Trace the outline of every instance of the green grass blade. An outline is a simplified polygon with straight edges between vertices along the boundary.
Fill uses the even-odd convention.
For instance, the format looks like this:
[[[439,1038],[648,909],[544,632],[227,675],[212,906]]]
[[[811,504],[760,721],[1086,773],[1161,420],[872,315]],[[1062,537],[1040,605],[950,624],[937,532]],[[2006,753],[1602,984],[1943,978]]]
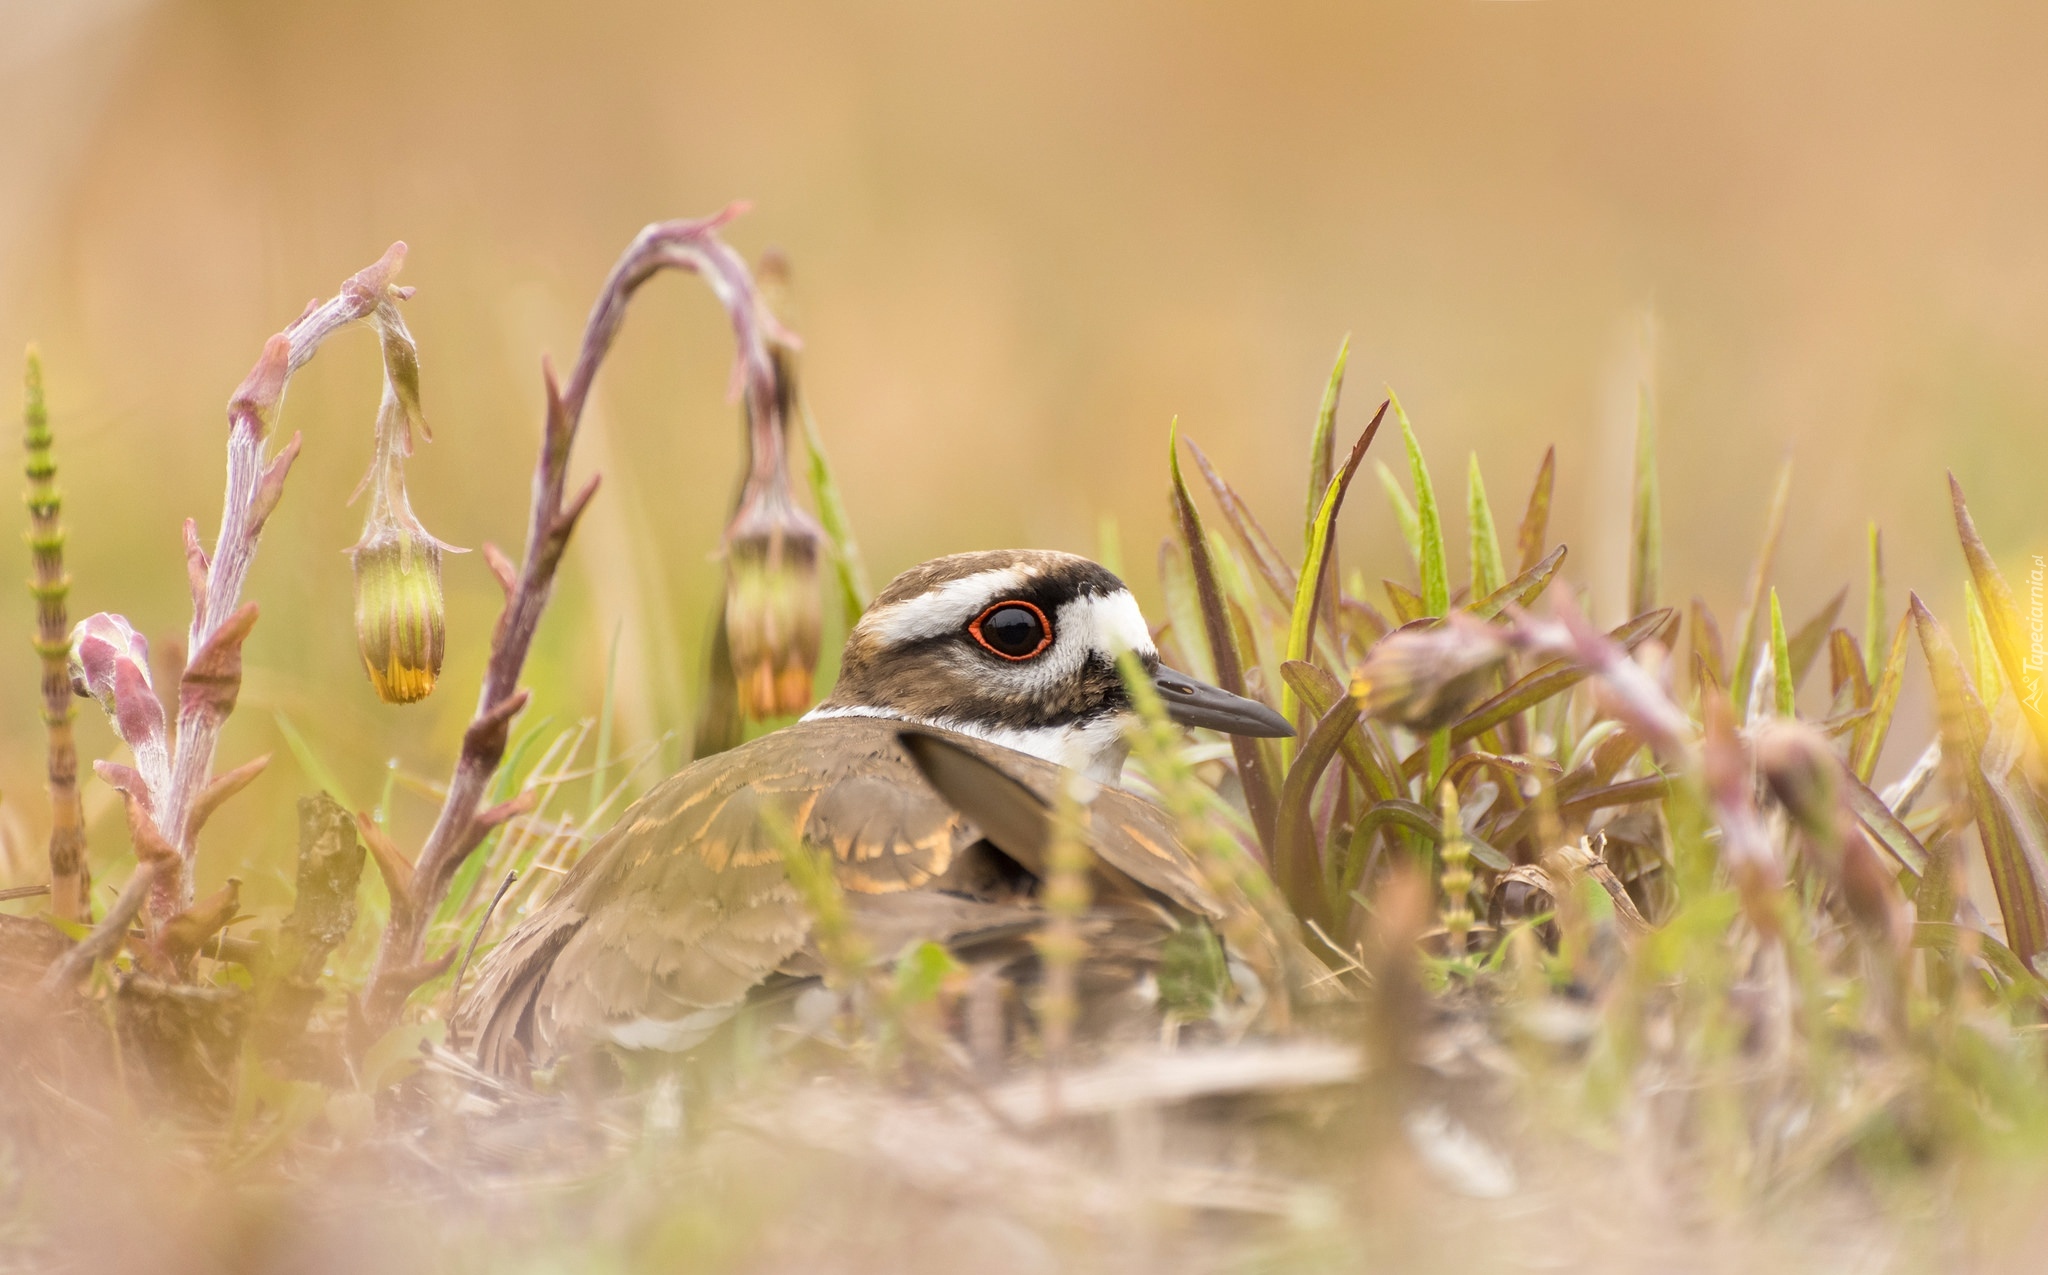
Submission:
[[[615,712],[616,679],[619,650],[623,625],[616,624],[609,648],[603,696],[595,744],[595,756],[592,770],[588,812],[591,817],[599,810],[605,799],[607,777],[612,758],[612,742]]]
[[[2019,609],[2013,594],[1976,529],[1958,481],[1951,472],[1949,479],[1953,510],[1961,545],[1983,609],[1990,644],[1994,649],[2008,685],[2012,687],[2041,747],[2048,751],[2048,696],[2041,695],[2041,669],[2029,667],[2033,641],[2022,630]]]
[[[1169,469],[1177,527],[1194,579],[1218,686],[1234,694],[1245,694],[1243,667],[1232,625],[1218,582],[1208,539],[1180,469],[1176,421],[1169,429]],[[1230,739],[1252,824],[1269,859],[1272,853],[1277,795],[1255,740],[1233,735]]]
[[[2007,943],[2027,966],[2048,946],[2048,902],[2044,902],[2043,884],[2024,850],[2010,813],[1987,780],[1983,754],[1989,738],[1989,716],[1970,681],[1953,642],[1916,594],[1908,603],[1935,686],[1945,756],[1953,773],[1959,773],[1972,808],[2004,924]]]
[[[1730,689],[1739,720],[1746,714],[1760,648],[1757,630],[1762,617],[1766,591],[1773,572],[1791,492],[1792,466],[1789,456],[1780,469],[1769,508],[1763,542],[1749,578],[1739,625]]]
[[[1334,426],[1348,360],[1350,335],[1346,334],[1340,345],[1319,408],[1310,450],[1310,471],[1304,518],[1304,546],[1313,541],[1315,523],[1327,488],[1335,469]]]
[[[1471,597],[1484,599],[1501,589],[1507,579],[1493,516],[1485,489],[1477,453],[1468,456],[1468,519],[1471,566]]]
[[[1896,626],[1872,693],[1872,712],[1856,726],[1849,751],[1851,767],[1858,781],[1867,784],[1871,781],[1884,746],[1903,683],[1910,633],[1913,627],[1912,616],[1902,615]]]
[[[1115,575],[1121,577],[1125,575],[1123,559],[1120,526],[1113,514],[1104,513],[1098,521],[1098,541],[1096,561]]]
[[[1866,612],[1863,639],[1867,679],[1874,684],[1882,677],[1885,648],[1880,641],[1887,627],[1887,612],[1881,533],[1877,523],[1873,519],[1868,526],[1868,550]]]
[[[1389,389],[1388,396],[1401,430],[1409,461],[1411,485],[1414,489],[1419,538],[1419,561],[1421,576],[1421,595],[1427,616],[1443,616],[1449,609],[1449,584],[1441,518],[1428,469],[1410,420],[1398,399]]]
[[[799,410],[804,426],[808,457],[808,481],[820,522],[833,549],[834,573],[845,625],[850,630],[858,620],[872,594],[866,575],[864,563],[841,496],[832,475],[816,424],[806,401],[800,401]]]
[[[1396,518],[1398,529],[1412,561],[1419,565],[1421,558],[1421,536],[1418,515],[1396,476],[1385,463],[1375,461],[1376,473]]]
[[[275,723],[287,746],[305,776],[318,788],[326,791],[351,813],[364,809],[356,804],[336,774],[318,755],[292,721],[281,709],[274,713]]]
[[[1661,501],[1657,476],[1655,426],[1648,385],[1638,386],[1638,416],[1634,463],[1629,582],[1629,615],[1646,613],[1658,604],[1661,568]]]
[[[1359,706],[1350,695],[1338,698],[1307,733],[1298,757],[1287,770],[1280,797],[1275,840],[1274,874],[1297,915],[1328,927],[1332,919],[1330,903],[1323,885],[1323,867],[1319,860],[1311,802],[1314,788],[1359,718]]]
[[[1835,596],[1788,638],[1789,669],[1795,692],[1801,686],[1823,649],[1827,647],[1830,633],[1847,599],[1848,587],[1844,586]]]
[[[1547,448],[1539,468],[1517,537],[1518,570],[1527,571],[1544,556],[1548,531],[1547,527],[1555,480],[1555,445]]]
[[[1773,587],[1769,594],[1770,637],[1774,687],[1774,709],[1777,716],[1790,719],[1796,716],[1794,680],[1792,676],[1788,641],[1777,591]]]

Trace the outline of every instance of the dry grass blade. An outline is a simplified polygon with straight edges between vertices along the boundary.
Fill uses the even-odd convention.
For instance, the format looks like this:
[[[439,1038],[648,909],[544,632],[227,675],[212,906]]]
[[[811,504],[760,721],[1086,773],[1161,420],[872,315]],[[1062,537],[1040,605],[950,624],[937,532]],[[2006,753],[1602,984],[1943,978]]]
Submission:
[[[2019,609],[2011,590],[1978,533],[1958,481],[1952,473],[1948,476],[1954,517],[1961,546],[1984,612],[1985,624],[2003,670],[2029,720],[2037,741],[2048,750],[2048,709],[2044,709],[2040,689],[2042,670],[2031,662],[2031,655],[2021,626]]]
[[[1789,456],[1781,467],[1770,503],[1763,543],[1752,569],[1745,592],[1745,601],[1738,627],[1738,640],[1730,684],[1739,714],[1745,712],[1759,654],[1758,630],[1783,531],[1791,490],[1792,466]]]
[[[1555,445],[1547,448],[1540,464],[1517,536],[1518,570],[1526,573],[1544,556],[1549,516],[1555,481]]]
[[[1946,760],[1973,811],[2005,927],[2006,942],[2025,964],[2048,947],[2048,899],[2044,899],[2043,884],[2014,826],[2013,815],[1992,788],[1985,769],[1985,751],[1989,735],[1989,717],[1964,671],[1961,658],[1942,627],[1917,596],[1910,596],[1910,609],[1935,686]]]
[[[1182,543],[1187,552],[1200,604],[1210,653],[1219,686],[1234,694],[1245,694],[1244,672],[1239,649],[1217,580],[1208,540],[1179,465],[1177,429],[1169,428],[1169,452],[1173,502]],[[1274,843],[1277,795],[1255,741],[1241,736],[1230,737],[1249,814],[1262,845],[1270,857]]]
[[[1645,384],[1638,386],[1638,406],[1634,461],[1634,486],[1632,499],[1629,580],[1629,614],[1641,614],[1657,606],[1660,586],[1662,553],[1661,503],[1657,470],[1655,425],[1649,387]]]
[[[1224,516],[1226,526],[1256,575],[1281,607],[1291,606],[1297,587],[1296,574],[1288,565],[1246,504],[1221,476],[1198,445],[1190,439],[1187,444],[1205,481]]]
[[[1789,636],[1787,643],[1788,672],[1795,691],[1802,685],[1821,652],[1828,644],[1829,634],[1847,599],[1848,587],[1844,586],[1831,600]]]

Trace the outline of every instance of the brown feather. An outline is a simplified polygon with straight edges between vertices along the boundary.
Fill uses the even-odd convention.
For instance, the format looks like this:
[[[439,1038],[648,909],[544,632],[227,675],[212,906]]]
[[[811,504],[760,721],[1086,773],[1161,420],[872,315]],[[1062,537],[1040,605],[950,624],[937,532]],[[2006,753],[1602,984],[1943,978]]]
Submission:
[[[850,716],[800,723],[689,767],[651,791],[594,845],[549,900],[485,958],[454,1023],[487,1067],[509,1073],[599,1040],[621,1024],[735,1009],[771,975],[815,973],[808,912],[784,872],[775,841],[760,821],[763,810],[776,809],[813,849],[831,852],[854,922],[877,952],[889,957],[916,939],[971,945],[977,936],[1013,936],[1034,925],[1038,907],[972,822],[931,789],[897,740],[902,722]],[[1159,809],[1119,789],[1104,789],[1088,809],[1096,894],[1115,929],[1170,932],[1177,916],[1222,914]],[[949,732],[944,740],[1048,803],[1069,774],[1053,763]]]

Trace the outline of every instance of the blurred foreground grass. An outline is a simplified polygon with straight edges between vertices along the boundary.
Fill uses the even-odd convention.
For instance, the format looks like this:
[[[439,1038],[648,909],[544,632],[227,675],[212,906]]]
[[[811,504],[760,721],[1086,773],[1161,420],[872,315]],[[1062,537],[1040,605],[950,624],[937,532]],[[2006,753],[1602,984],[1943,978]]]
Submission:
[[[614,654],[541,648],[522,683],[538,692],[488,771],[480,808],[504,813],[453,867],[445,900],[408,894],[418,837],[385,817],[405,792],[441,803],[443,766],[394,766],[374,793],[339,777],[336,721],[316,704],[275,718],[305,784],[298,877],[270,893],[154,903],[70,984],[34,990],[86,926],[33,921],[41,896],[10,903],[0,1153],[0,1250],[25,1267],[197,1269],[1203,1269],[2032,1269],[2048,1233],[2048,1099],[2040,1030],[2048,921],[2048,728],[2039,701],[2038,585],[2004,577],[1952,488],[1968,609],[1949,626],[1886,577],[1875,527],[1860,583],[1809,615],[1788,613],[1775,591],[1792,475],[1751,474],[1776,493],[1739,614],[1719,617],[1664,579],[1659,459],[1647,392],[1627,488],[1630,617],[1605,633],[1583,619],[1549,521],[1558,460],[1547,455],[1518,510],[1498,513],[1473,456],[1460,501],[1438,486],[1421,430],[1392,395],[1349,449],[1338,434],[1343,354],[1311,423],[1303,515],[1266,527],[1199,450],[1173,439],[1168,478],[1177,534],[1158,547],[1159,643],[1167,662],[1280,706],[1301,728],[1295,741],[1186,742],[1152,714],[1135,731],[1131,786],[1158,797],[1235,911],[1221,937],[1264,975],[1263,994],[1195,978],[1153,1046],[1031,1041],[1002,1075],[975,1073],[945,1043],[969,989],[943,953],[914,950],[836,972],[846,1012],[796,1040],[744,1025],[716,1050],[617,1087],[565,1070],[530,1094],[473,1072],[442,1023],[469,954],[504,934],[635,794],[693,751],[736,741],[752,652],[712,661],[697,722],[621,741]],[[1400,525],[1410,571],[1375,585],[1338,560],[1333,531],[1368,459]],[[865,592],[820,451],[811,490],[839,574],[797,576],[833,643]],[[794,355],[745,289],[722,294],[783,393],[745,398],[756,460],[768,418],[794,440]],[[421,907],[426,967],[380,1009],[396,900]],[[199,852],[212,884],[277,855],[218,835]],[[1932,728],[1895,718],[1905,679],[1927,668],[1940,708]],[[1875,767],[1894,733],[1917,764],[1880,792]],[[100,852],[96,918],[131,866]],[[734,587],[720,624],[742,624],[765,595]],[[459,710],[475,667],[454,659],[441,677]],[[379,310],[395,403],[406,365]],[[354,865],[325,887],[310,863]]]

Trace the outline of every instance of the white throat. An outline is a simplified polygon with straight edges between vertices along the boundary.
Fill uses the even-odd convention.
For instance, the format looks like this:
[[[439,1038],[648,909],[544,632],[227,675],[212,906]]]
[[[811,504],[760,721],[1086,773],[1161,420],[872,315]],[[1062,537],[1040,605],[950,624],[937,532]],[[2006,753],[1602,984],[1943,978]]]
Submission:
[[[849,717],[869,717],[893,720],[964,734],[1075,770],[1094,782],[1117,786],[1130,748],[1124,734],[1125,717],[1118,713],[1084,722],[1042,727],[995,727],[957,719],[912,717],[889,708],[864,706],[820,707],[804,715],[802,722]]]

